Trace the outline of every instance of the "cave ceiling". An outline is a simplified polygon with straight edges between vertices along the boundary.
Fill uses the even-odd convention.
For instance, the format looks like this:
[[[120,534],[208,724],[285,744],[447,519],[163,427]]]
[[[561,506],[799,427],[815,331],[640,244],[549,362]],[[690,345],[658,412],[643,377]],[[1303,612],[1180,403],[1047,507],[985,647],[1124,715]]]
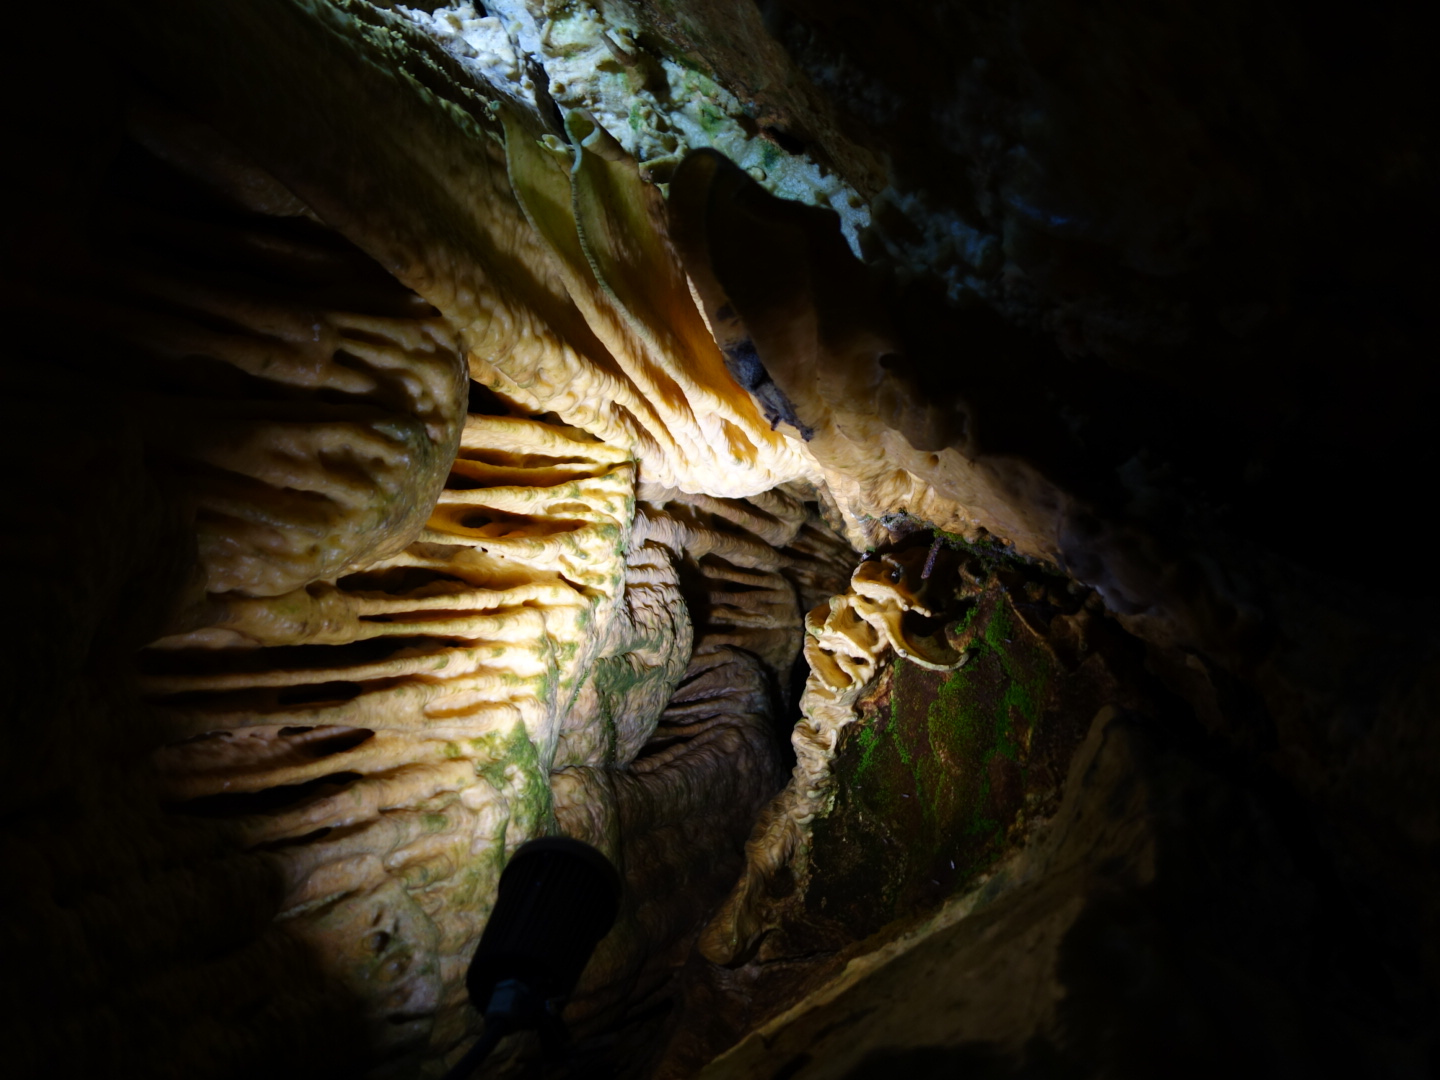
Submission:
[[[558,832],[594,843],[622,871],[626,898],[564,1015],[576,1041],[558,1063],[525,1037],[508,1040],[486,1076],[773,1077],[1211,1074],[1244,1054],[1273,1072],[1427,1076],[1440,1006],[1440,677],[1428,561],[1436,330],[1433,106],[1422,40],[1398,6],[1337,18],[1293,4],[892,3],[520,0],[411,7],[386,0],[127,0],[17,16],[7,36],[4,286],[9,457],[17,466],[2,533],[21,612],[4,673],[5,1038],[27,1074],[440,1076],[480,1031],[463,979],[508,857],[527,839]]]

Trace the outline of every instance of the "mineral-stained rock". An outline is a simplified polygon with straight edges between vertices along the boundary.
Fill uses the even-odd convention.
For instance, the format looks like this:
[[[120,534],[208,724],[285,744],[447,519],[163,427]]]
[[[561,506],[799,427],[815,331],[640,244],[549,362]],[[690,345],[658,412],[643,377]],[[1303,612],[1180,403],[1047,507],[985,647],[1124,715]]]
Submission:
[[[406,5],[362,0],[128,1],[95,10],[7,12],[7,234],[2,263],[11,493],[2,530],[16,641],[5,649],[5,1037],[22,1072],[169,1075],[439,1071],[476,1033],[459,981],[510,850],[555,828],[593,840],[624,870],[627,901],[572,1004],[576,1078],[616,1067],[685,1076],[759,1025],[717,1075],[872,1075],[879,1071],[1212,1072],[1249,1050],[1270,1070],[1420,1073],[1435,1050],[1435,639],[1414,479],[1434,463],[1420,359],[1433,342],[1429,127],[1415,121],[1425,40],[1380,6],[1330,26],[1283,3],[1176,10],[789,0]],[[1065,764],[1097,710],[1100,719],[1059,797]],[[799,698],[790,787],[783,743]],[[533,1065],[517,1042],[501,1069]]]
[[[460,346],[452,327],[431,307],[383,273],[349,243],[316,221],[313,211],[215,131],[142,92],[133,92],[109,137],[120,144],[89,213],[104,224],[91,226],[86,249],[51,270],[31,316],[78,318],[91,347],[107,356],[99,378],[123,381],[124,400],[154,458],[196,518],[199,569],[207,592],[273,596],[398,551],[422,528],[454,456],[464,412],[466,380]]]
[[[567,826],[601,844],[628,873],[630,904],[583,991],[578,1014],[614,1011],[663,982],[709,906],[727,889],[752,812],[779,784],[780,741],[774,728],[800,642],[800,600],[826,594],[851,555],[806,503],[809,468],[729,376],[664,238],[658,199],[623,153],[578,128],[564,165],[528,129],[440,111],[422,86],[391,95],[383,38],[346,52],[340,12],[280,5],[271,24],[238,6],[198,12],[127,9],[132,42],[160,89],[138,89],[134,71],[106,60],[89,73],[112,77],[120,103],[92,144],[94,207],[40,201],[74,250],[40,254],[34,291],[46,313],[87,295],[86,325],[126,359],[99,374],[122,385],[135,434],[163,488],[172,550],[193,514],[198,557],[190,586],[158,593],[141,625],[164,630],[126,675],[127,757],[138,776],[95,791],[61,848],[103,841],[104,829],[85,825],[121,789],[170,874],[133,889],[119,852],[114,890],[102,879],[83,886],[70,935],[84,941],[53,978],[78,978],[102,998],[118,981],[111,967],[78,960],[141,903],[189,912],[175,964],[193,949],[238,949],[248,958],[229,975],[238,1002],[300,963],[316,970],[291,986],[296,1015],[349,1009],[361,1030],[314,1042],[348,1069],[381,1056],[411,1062],[450,1051],[475,1023],[460,983],[508,853],[532,835]],[[339,48],[347,75],[315,81],[304,110],[273,126],[256,114],[282,105],[261,70],[295,57],[292,30],[318,52]],[[192,902],[198,850],[255,917],[226,936],[223,910]],[[262,1019],[230,1034],[236,1063],[297,1052],[295,1035]],[[228,35],[238,64],[196,70],[170,46],[205,29]],[[94,1050],[160,1065],[162,1049],[124,1022]],[[141,995],[163,1016],[186,1016],[187,999],[168,978]],[[46,879],[45,836],[20,832],[16,860]],[[385,169],[366,178],[348,164],[366,133]],[[609,795],[591,807],[566,801],[581,773]],[[224,92],[176,103],[176,81],[193,77]],[[108,715],[79,699],[68,709],[78,732]],[[199,1032],[174,1053],[177,1069],[207,1044]],[[403,155],[381,145],[407,126],[414,137]],[[391,122],[356,127],[365,100]],[[581,818],[608,812],[615,827],[594,834]],[[291,122],[312,125],[304,162]],[[561,216],[546,217],[540,202],[559,192]],[[141,920],[137,948],[157,932]],[[20,908],[44,911],[43,892]],[[58,345],[30,335],[45,356]]]
[[[1310,1068],[1365,1067],[1370,1036],[1334,997],[1336,968],[1363,961],[1352,953],[1346,921],[1354,912],[1317,894],[1313,877],[1287,853],[1294,804],[1242,781],[1193,743],[1158,735],[1152,723],[1107,707],[1098,713],[1066,779],[1064,802],[1037,842],[996,869],[987,882],[892,936],[849,954],[834,980],[808,996],[791,998],[790,1008],[699,1074],[707,1080],[772,1077],[778,1067],[794,1077],[949,1076],[960,1070],[990,1076],[1095,1074],[1204,1076],[1241,1060]],[[1326,955],[1328,972],[1316,982],[1294,962],[1297,953]],[[1395,1075],[1424,1068],[1415,1050],[1395,1045]]]
[[[861,564],[852,575],[851,588],[806,615],[806,655],[811,671],[799,705],[804,715],[791,737],[797,761],[789,786],[765,811],[748,845],[747,866],[738,886],[703,934],[701,949],[710,961],[729,964],[748,953],[771,920],[766,897],[777,874],[806,878],[809,827],[835,797],[829,767],[844,729],[857,718],[856,705],[891,647],[910,655],[927,652],[932,668],[958,667],[965,657],[957,650],[947,648],[937,661],[932,641],[916,645],[917,634],[903,625],[906,617],[927,616],[942,625],[945,611],[957,600],[952,558],[947,558],[941,574],[930,576],[933,565],[921,548]]]
[[[691,968],[685,990],[687,1009],[674,1024],[658,1075],[685,1076],[750,1027],[778,1014],[840,973],[848,961],[954,894],[972,888],[1007,857],[1032,842],[1058,807],[1065,774],[1090,716],[1107,702],[1150,706],[1158,688],[1145,677],[1123,630],[1096,613],[1093,597],[1035,569],[920,542],[918,535],[894,554],[860,564],[846,597],[836,599],[823,626],[815,619],[806,649],[846,651],[855,680],[838,693],[827,684],[827,663],[815,655],[805,701],[807,715],[793,736],[799,761],[789,788],[768,807],[751,842],[746,876],[701,941],[708,956],[733,970]],[[928,609],[959,663],[923,666],[887,644],[883,634],[849,607],[861,591],[889,596],[894,615]],[[848,613],[849,636],[830,628]],[[865,646],[866,667],[854,668],[859,643]]]
[[[372,1015],[397,1048],[427,1037],[442,1052],[466,1030],[463,977],[508,852],[549,827],[548,821],[605,849],[626,874],[630,892],[622,923],[588,976],[577,1016],[649,992],[678,961],[670,958],[733,878],[734,858],[754,811],[778,786],[777,680],[789,671],[799,642],[799,600],[784,572],[826,564],[786,548],[814,518],[799,499],[777,493],[752,505],[651,490],[637,515],[629,456],[574,429],[515,416],[471,414],[454,468],[427,527],[405,551],[351,574],[274,598],[216,601],[213,625],[158,641],[142,661],[142,690],[159,707],[172,741],[156,755],[164,796],[182,812],[221,817],[241,849],[269,848],[286,888],[279,915],[284,932],[335,958],[326,968]],[[702,623],[694,647],[686,593]],[[673,897],[669,891],[703,867],[702,875]]]

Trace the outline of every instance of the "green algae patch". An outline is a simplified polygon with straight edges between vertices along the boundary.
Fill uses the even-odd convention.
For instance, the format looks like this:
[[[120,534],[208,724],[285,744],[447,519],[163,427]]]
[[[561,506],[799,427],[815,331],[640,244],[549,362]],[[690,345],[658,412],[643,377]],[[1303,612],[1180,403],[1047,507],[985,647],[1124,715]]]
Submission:
[[[505,798],[509,809],[507,831],[513,830],[528,838],[544,831],[552,817],[552,800],[548,768],[543,765],[523,723],[517,722],[509,729],[469,740],[476,757],[475,770],[477,776],[484,779]],[[495,846],[495,851],[504,852],[503,835]]]
[[[807,908],[860,934],[929,906],[982,873],[1004,853],[1008,833],[1026,809],[1029,750],[1046,721],[1060,671],[1045,644],[1015,614],[1008,592],[996,582],[983,592],[956,626],[956,635],[970,639],[971,659],[956,672],[935,672],[898,658],[861,708],[861,720],[848,731],[832,767],[837,793],[831,812],[814,823]]]

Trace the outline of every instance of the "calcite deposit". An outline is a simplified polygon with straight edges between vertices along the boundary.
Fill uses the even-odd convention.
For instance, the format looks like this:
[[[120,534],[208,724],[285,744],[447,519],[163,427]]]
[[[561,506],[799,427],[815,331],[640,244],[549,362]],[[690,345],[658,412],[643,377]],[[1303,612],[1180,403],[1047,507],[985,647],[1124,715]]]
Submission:
[[[137,657],[134,688],[147,721],[153,797],[170,814],[213,821],[220,860],[257,868],[274,883],[263,937],[314,951],[328,992],[350,1000],[367,1033],[351,1057],[423,1062],[445,1056],[476,1026],[462,983],[508,854],[527,839],[558,828],[598,845],[630,883],[621,919],[583,987],[575,1018],[610,1016],[667,979],[711,905],[730,887],[753,815],[781,784],[783,732],[776,727],[801,639],[801,605],[831,592],[852,556],[818,514],[812,462],[730,377],[666,236],[663,200],[626,152],[584,113],[570,113],[562,141],[506,105],[476,119],[429,113],[424,89],[389,97],[374,41],[351,51],[340,84],[317,72],[308,102],[314,159],[295,157],[295,131],[261,126],[236,100],[269,109],[256,81],[278,29],[242,7],[209,9],[191,29],[241,35],[252,68],[211,69],[226,103],[202,118],[162,91],[132,89],[111,130],[123,149],[101,178],[105,231],[76,227],[95,289],[108,289],[94,328],[130,356],[143,442],[179,513],[192,516],[197,553],[190,587],[162,609],[172,624]],[[366,101],[413,129],[406,160],[369,183],[325,153]],[[345,14],[277,6],[315,49],[334,48]],[[144,24],[137,43],[186,68]],[[416,208],[426,198],[469,206],[460,216]]]
[[[1342,31],[1283,4],[1125,5],[546,0],[411,6],[386,0],[128,0],[56,18],[33,6],[7,22],[4,288],[9,495],[2,529],[15,627],[3,687],[5,1046],[25,1074],[440,1076],[480,1031],[462,982],[508,857],[530,837],[563,832],[605,851],[626,883],[620,913],[564,1014],[575,1038],[560,1058],[523,1035],[502,1044],[489,1074],[571,1076],[1182,1075],[1256,1061],[1275,1074],[1423,1075],[1437,1054],[1436,666],[1419,477],[1433,473],[1429,376],[1433,147],[1418,116],[1423,48],[1400,19],[1357,12]]]
[[[778,872],[806,880],[810,824],[834,804],[835,790],[829,767],[847,727],[859,719],[857,704],[891,653],[940,672],[963,665],[968,655],[946,642],[943,627],[957,607],[962,591],[951,552],[936,565],[939,545],[929,551],[920,547],[859,564],[846,591],[807,613],[805,620],[805,654],[810,673],[799,705],[803,715],[790,738],[798,760],[786,789],[767,808],[748,845],[746,868],[734,892],[704,932],[700,948],[706,957],[717,964],[730,964],[749,951],[768,926],[766,897]]]

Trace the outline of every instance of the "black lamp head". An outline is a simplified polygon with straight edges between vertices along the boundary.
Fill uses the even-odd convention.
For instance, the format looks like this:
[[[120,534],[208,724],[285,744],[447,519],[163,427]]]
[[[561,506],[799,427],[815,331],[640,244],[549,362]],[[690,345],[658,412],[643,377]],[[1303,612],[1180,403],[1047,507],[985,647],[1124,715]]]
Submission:
[[[489,1018],[501,1011],[515,1027],[537,1026],[544,1019],[534,1011],[553,1007],[572,993],[598,942],[608,933],[618,913],[622,889],[619,873],[602,853],[584,842],[564,837],[545,837],[528,842],[518,849],[501,875],[497,899],[466,977],[467,992],[475,1007]]]

